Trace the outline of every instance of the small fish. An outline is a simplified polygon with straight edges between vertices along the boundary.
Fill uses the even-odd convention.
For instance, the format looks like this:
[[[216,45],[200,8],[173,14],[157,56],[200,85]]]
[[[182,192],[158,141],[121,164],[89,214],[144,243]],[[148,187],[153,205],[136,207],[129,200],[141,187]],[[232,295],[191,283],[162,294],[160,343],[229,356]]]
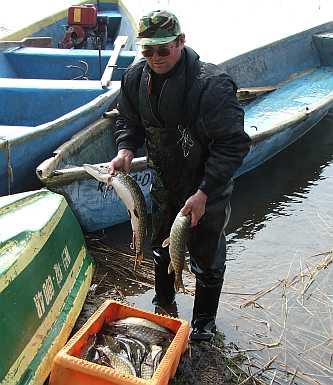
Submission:
[[[116,175],[110,175],[105,167],[103,168],[95,165],[85,164],[83,166],[86,172],[93,176],[96,179],[105,183],[109,186],[112,186],[126,207],[130,218],[132,229],[132,242],[130,247],[135,253],[134,271],[137,265],[141,263],[144,257],[143,254],[143,246],[147,233],[147,209],[143,193],[136,181],[128,174],[118,171]]]
[[[110,328],[112,333],[117,334],[123,334],[128,337],[137,339],[148,346],[152,344],[161,345],[165,344],[165,343],[170,341],[173,336],[170,332],[165,332],[154,329],[144,326],[127,324],[125,323],[110,324]]]
[[[120,337],[116,337],[117,340],[119,344],[123,349],[126,353],[128,359],[132,362],[133,360],[133,355],[129,341]]]
[[[138,317],[127,317],[111,322],[114,324],[119,324],[133,325],[142,326],[153,329],[163,332],[167,333],[171,331],[170,330],[150,320],[144,318]]]
[[[99,363],[100,361],[100,356],[99,352],[95,349],[94,350],[94,355],[88,360],[95,363]]]
[[[147,348],[145,344],[144,344],[140,341],[138,339],[132,338],[131,340],[137,345],[139,350],[140,350],[140,364],[145,357],[146,357],[147,353]]]
[[[163,350],[161,346],[157,345],[152,345],[151,350],[152,359],[154,372],[155,372],[162,358]]]
[[[172,225],[170,233],[170,237],[163,242],[162,246],[165,247],[169,246],[169,252],[171,261],[168,270],[169,275],[173,270],[175,273],[175,289],[177,292],[181,288],[185,294],[185,289],[182,278],[182,273],[184,266],[185,261],[186,245],[189,231],[191,223],[191,216],[186,214],[186,216],[179,212],[176,217]]]
[[[104,346],[108,346],[114,353],[121,353],[122,348],[121,347],[117,339],[109,335],[107,335],[103,334],[102,337],[103,344]]]
[[[128,338],[124,336],[124,337],[118,335],[118,336],[114,337],[121,343],[123,343],[129,346],[129,352],[127,352],[129,359],[133,364],[139,377],[141,376],[141,365],[146,355],[146,347],[139,341],[133,338]]]
[[[87,342],[83,347],[80,353],[80,358],[90,361],[92,360],[95,352],[94,349],[95,344],[97,339],[96,334],[95,334],[88,336]]]
[[[95,348],[98,352],[106,357],[110,366],[114,369],[121,373],[136,376],[136,371],[133,365],[129,360],[118,354],[113,353],[109,347],[107,346],[99,346]]]
[[[162,351],[162,347],[158,345],[151,345],[151,350],[147,356],[145,361],[141,364],[141,378],[146,379],[151,379],[159,363],[159,360],[161,356]]]
[[[150,359],[148,362],[146,361],[141,364],[141,371],[140,369],[141,374],[141,378],[146,380],[151,379],[154,373],[154,370],[153,363],[149,361],[151,361]],[[149,355],[150,357],[150,354]]]

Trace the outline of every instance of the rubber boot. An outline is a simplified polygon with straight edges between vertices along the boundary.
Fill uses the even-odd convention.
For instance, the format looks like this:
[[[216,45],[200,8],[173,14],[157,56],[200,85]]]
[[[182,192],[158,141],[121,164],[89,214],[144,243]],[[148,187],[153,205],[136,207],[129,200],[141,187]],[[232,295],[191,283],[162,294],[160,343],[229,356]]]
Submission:
[[[174,284],[175,276],[174,272],[168,275],[168,268],[170,261],[170,259],[168,251],[161,248],[157,248],[153,250],[154,265],[155,271],[155,295],[152,301],[153,304],[160,307],[164,309],[171,305],[175,304],[175,293]]]
[[[213,287],[206,287],[202,285],[197,282],[196,286],[195,301],[194,300],[193,314],[191,326],[192,326],[192,331],[190,337],[191,341],[210,341],[215,335],[217,331],[215,322],[219,301],[222,285],[217,286]]]

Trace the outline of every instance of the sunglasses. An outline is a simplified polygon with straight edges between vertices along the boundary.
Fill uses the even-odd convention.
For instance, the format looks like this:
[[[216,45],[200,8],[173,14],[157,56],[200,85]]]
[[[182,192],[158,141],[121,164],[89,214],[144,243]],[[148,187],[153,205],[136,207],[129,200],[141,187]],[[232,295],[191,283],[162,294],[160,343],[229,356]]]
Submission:
[[[158,56],[163,57],[169,56],[171,52],[171,48],[173,47],[164,46],[160,46],[156,48],[145,46],[144,46],[141,52],[144,57],[152,57],[155,52]]]

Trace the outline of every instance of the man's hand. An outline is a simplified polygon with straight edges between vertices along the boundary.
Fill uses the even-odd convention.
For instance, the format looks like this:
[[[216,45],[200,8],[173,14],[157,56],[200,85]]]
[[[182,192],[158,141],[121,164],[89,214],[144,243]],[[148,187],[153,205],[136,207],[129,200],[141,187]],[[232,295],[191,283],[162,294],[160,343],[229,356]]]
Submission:
[[[189,197],[185,203],[184,207],[181,210],[182,214],[185,215],[191,214],[191,225],[192,227],[197,225],[199,220],[203,216],[205,212],[205,208],[207,199],[207,195],[202,191],[198,190],[195,194]]]
[[[132,160],[133,160],[134,156],[133,152],[130,150],[124,149],[120,149],[116,157],[112,159],[108,166],[108,171],[111,175],[115,173],[117,171],[123,171],[127,173],[129,172]]]

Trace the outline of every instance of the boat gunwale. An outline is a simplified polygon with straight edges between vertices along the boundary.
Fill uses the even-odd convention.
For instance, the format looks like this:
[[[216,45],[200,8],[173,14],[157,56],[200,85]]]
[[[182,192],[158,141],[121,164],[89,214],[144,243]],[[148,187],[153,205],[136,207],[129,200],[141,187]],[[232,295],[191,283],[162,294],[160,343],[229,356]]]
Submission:
[[[112,84],[117,83],[117,87],[113,87],[109,90],[93,99],[89,102],[51,121],[35,126],[21,126],[32,130],[29,132],[22,132],[22,135],[9,139],[1,138],[7,142],[11,144],[9,145],[18,144],[24,142],[38,136],[42,134],[48,133],[63,127],[79,118],[82,118],[88,115],[94,110],[99,108],[106,104],[109,100],[119,92],[120,81],[113,81]]]
[[[263,45],[242,53],[236,56],[230,58],[224,61],[219,63],[218,66],[223,66],[233,64],[234,61],[238,61],[239,59],[246,58],[250,53],[254,55],[262,51],[273,48],[277,46],[281,45],[291,39],[296,39],[306,34],[311,34],[313,30],[313,34],[318,34],[327,32],[327,30],[320,32],[319,29],[324,28],[333,28],[333,20],[328,22],[327,22],[293,34]]]
[[[278,124],[274,125],[269,129],[261,132],[257,132],[251,136],[252,143],[257,143],[266,139],[288,128],[296,125],[302,122],[310,117],[314,113],[325,108],[329,109],[332,104],[333,106],[333,92],[328,95],[322,98],[318,101],[313,103],[308,107],[304,107],[303,111],[299,111],[295,113],[289,118],[283,121]]]
[[[39,20],[25,27],[21,28],[16,31],[10,33],[0,38],[0,42],[11,40],[15,40],[22,39],[28,35],[35,33],[41,29],[62,19],[66,17],[68,11],[68,7],[61,10]],[[126,7],[124,6],[122,1],[114,0],[102,0],[102,2],[120,5],[128,11]],[[80,0],[74,5],[83,5],[87,3],[87,0]],[[97,4],[97,0],[92,0],[88,3],[93,4]],[[131,20],[132,23],[132,17]]]
[[[68,149],[73,150],[83,145],[87,140],[96,135],[100,135],[111,123],[106,118],[102,118],[90,125],[82,131],[76,134],[69,140],[56,149],[53,156],[45,160],[37,167],[36,172],[37,176],[44,185],[54,187],[61,185],[65,185],[73,182],[85,179],[94,179],[81,166],[76,167],[57,169],[57,166],[61,160],[65,159],[65,155]],[[315,112],[325,108],[329,109],[333,104],[333,93],[330,94],[300,111],[295,112],[291,117],[273,125],[271,128],[261,132],[256,132],[250,135],[252,141],[251,146],[253,146],[268,139],[273,136],[291,127],[296,126],[309,118]],[[132,164],[131,171],[142,171],[147,168],[147,157],[138,157],[133,159]],[[109,163],[99,163],[98,166],[104,166]]]

